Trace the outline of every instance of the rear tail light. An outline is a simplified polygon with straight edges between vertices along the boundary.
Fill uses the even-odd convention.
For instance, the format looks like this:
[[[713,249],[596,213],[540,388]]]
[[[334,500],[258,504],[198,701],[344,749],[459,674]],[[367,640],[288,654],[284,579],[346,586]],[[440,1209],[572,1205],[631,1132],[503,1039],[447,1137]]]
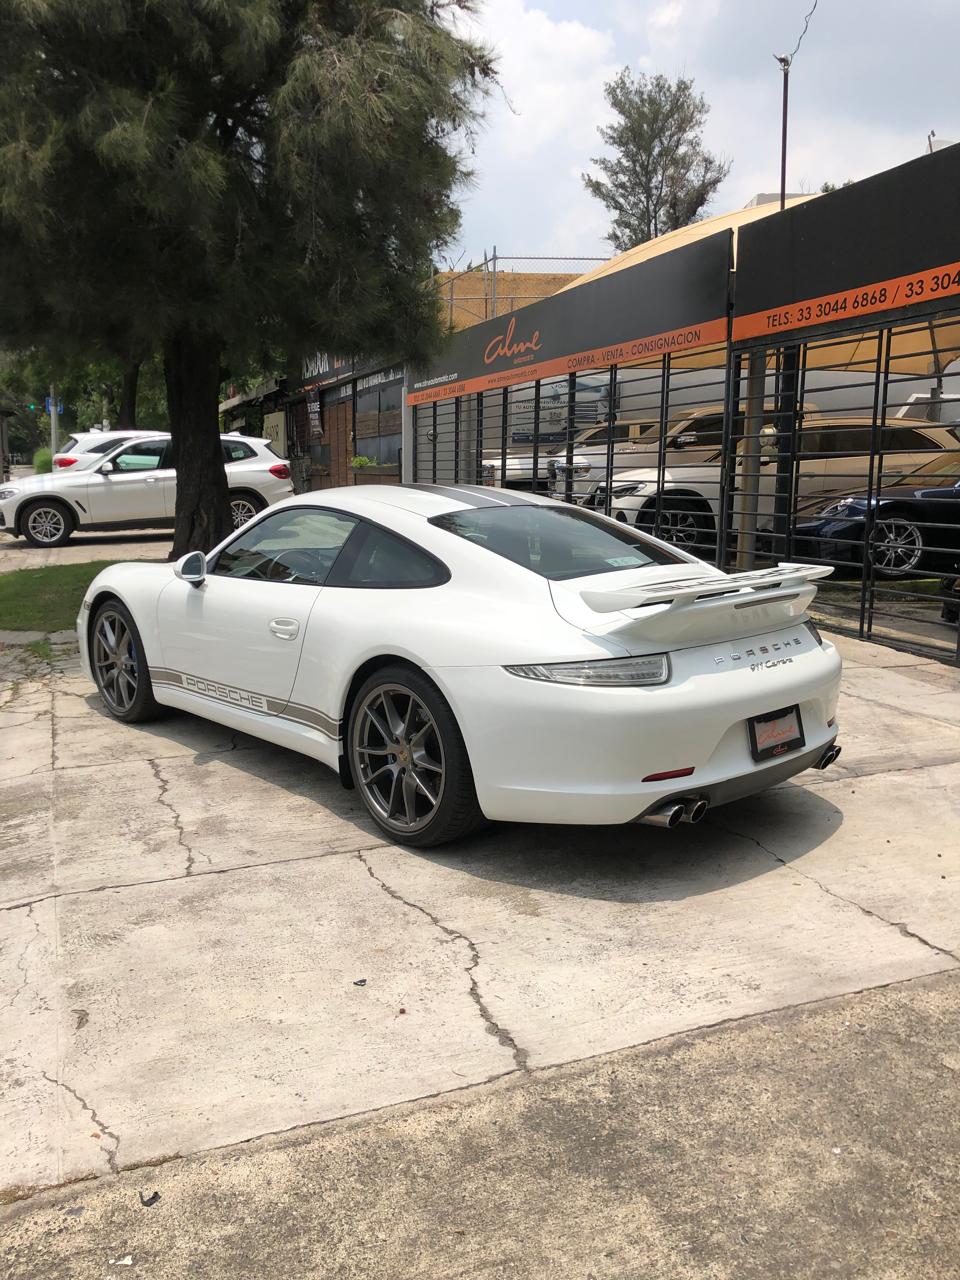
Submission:
[[[66,468],[75,464],[77,460],[75,457],[69,456],[64,457],[56,457],[53,459],[55,466],[62,468]]]
[[[278,463],[269,467],[269,473],[279,479],[285,480],[290,478],[290,471],[289,466],[285,463]]]

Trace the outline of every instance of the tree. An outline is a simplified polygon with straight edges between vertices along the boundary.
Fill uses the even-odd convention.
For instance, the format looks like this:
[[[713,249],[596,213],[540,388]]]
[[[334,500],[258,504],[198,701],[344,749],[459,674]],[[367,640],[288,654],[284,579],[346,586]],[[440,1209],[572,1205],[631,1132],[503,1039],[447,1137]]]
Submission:
[[[454,30],[468,0],[248,0],[0,0],[0,340],[8,346],[103,352],[129,359],[131,353],[161,351],[178,483],[174,554],[211,546],[229,530],[227,489],[218,438],[218,393],[224,365],[319,350],[424,359],[441,337],[434,292],[423,287],[436,251],[450,240],[459,220],[453,197],[465,173],[465,142],[495,68],[488,52]]]
[[[627,67],[605,86],[605,97],[618,117],[613,124],[599,127],[600,137],[616,155],[591,159],[603,176],[582,175],[585,187],[614,214],[608,238],[618,253],[697,220],[730,170],[730,162],[712,155],[702,147],[702,130],[709,108],[703,95],[695,94],[693,81],[682,76],[673,81],[662,75],[649,76],[641,73],[635,80]]]
[[[839,188],[835,183],[828,180],[823,183],[820,189],[820,193],[828,194],[849,186],[853,185],[853,179],[846,179]]]

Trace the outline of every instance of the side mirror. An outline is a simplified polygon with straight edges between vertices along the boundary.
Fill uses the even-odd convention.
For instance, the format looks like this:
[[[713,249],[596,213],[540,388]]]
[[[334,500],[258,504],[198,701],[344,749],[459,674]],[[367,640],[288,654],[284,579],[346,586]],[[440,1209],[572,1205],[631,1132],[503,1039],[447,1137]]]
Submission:
[[[110,474],[117,470],[115,462],[111,460],[108,460],[100,465],[97,469],[98,473],[104,475]]]
[[[196,587],[198,587],[204,583],[207,573],[206,558],[204,552],[197,551],[185,554],[174,566],[175,577]]]

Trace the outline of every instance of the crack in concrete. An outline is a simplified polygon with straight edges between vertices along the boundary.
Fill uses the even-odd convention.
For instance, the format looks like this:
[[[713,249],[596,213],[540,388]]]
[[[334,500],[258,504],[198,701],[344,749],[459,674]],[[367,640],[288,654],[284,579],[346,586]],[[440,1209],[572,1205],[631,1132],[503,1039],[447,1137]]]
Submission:
[[[449,939],[464,942],[470,951],[470,962],[464,969],[470,984],[469,994],[479,1011],[487,1032],[495,1037],[499,1044],[512,1053],[516,1069],[520,1071],[528,1071],[529,1052],[520,1046],[511,1033],[496,1020],[481,995],[476,976],[476,970],[480,963],[480,955],[476,944],[463,933],[442,923],[437,916],[421,905],[405,898],[382,879],[374,870],[361,851],[355,855],[370,877],[384,892],[397,901],[423,915]]]
[[[38,1011],[42,1012],[48,1008],[47,1002],[41,995],[39,990],[35,985],[30,983],[26,961],[27,953],[41,935],[40,925],[33,912],[32,904],[28,910],[27,915],[34,928],[33,934],[23,946],[17,956],[16,967],[17,972],[21,975],[19,984],[7,1003],[6,1008],[11,1009],[27,988],[32,987],[38,1006]]]
[[[757,837],[717,822],[712,816],[709,822],[720,829],[740,838],[748,840],[782,866],[816,886],[821,892],[837,901],[853,907],[866,916],[895,929],[904,937],[917,941],[936,954],[946,956],[960,964],[960,955],[948,948],[932,942],[909,928],[905,922],[892,920],[833,890],[814,876],[798,867],[797,862],[786,859],[764,844]]]
[[[73,1088],[60,1079],[56,1079],[47,1073],[42,1071],[41,1076],[50,1083],[72,1096],[91,1117],[102,1136],[110,1138],[113,1143],[112,1150],[104,1146],[103,1151],[107,1161],[110,1172],[115,1174],[119,1172],[118,1157],[120,1142],[119,1135],[107,1127],[99,1117],[93,1107]]]
[[[170,781],[164,778],[156,760],[147,760],[150,766],[154,776],[160,787],[158,798],[158,803],[172,814],[178,837],[178,843],[186,855],[185,876],[190,877],[193,873],[195,858],[192,848],[186,838],[186,834],[178,810],[166,797]]]
[[[184,874],[153,879],[119,882],[82,889],[64,890],[20,902],[0,906],[0,914],[27,909],[46,902],[58,902],[63,899],[125,889],[133,889],[181,881],[187,879]],[[188,878],[194,881],[203,877],[225,875],[239,872],[252,871],[334,857],[356,857],[358,851],[354,849],[333,849],[321,853],[300,855],[295,857],[273,859],[268,861],[248,863],[197,871]],[[384,847],[384,841],[362,848],[362,852],[372,851]]]
[[[844,686],[843,691],[843,696],[869,704],[900,715],[908,714],[912,717],[928,720],[935,724],[944,726],[955,731],[957,727],[956,722],[933,715],[928,712],[911,709],[908,713],[903,707],[855,692]]]

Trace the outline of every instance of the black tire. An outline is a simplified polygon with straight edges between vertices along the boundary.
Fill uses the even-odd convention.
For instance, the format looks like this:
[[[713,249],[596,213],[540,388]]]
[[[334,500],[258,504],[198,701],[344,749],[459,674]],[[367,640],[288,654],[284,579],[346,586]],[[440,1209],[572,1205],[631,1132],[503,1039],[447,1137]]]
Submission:
[[[51,548],[62,546],[70,539],[75,527],[74,515],[68,506],[56,499],[36,499],[27,504],[20,515],[20,530],[28,543],[34,547]]]
[[[230,492],[231,518],[234,530],[240,528],[267,506],[261,496],[251,491],[243,491],[239,490]]]
[[[364,682],[353,701],[347,733],[347,751],[354,783],[371,818],[384,833],[397,842],[422,849],[458,840],[479,828],[485,821],[477,800],[472,771],[463,738],[451,709],[433,683],[415,668],[392,664],[375,672]]]
[[[899,512],[886,512],[878,515],[871,538],[870,555],[875,573],[883,578],[901,578],[925,574],[925,545],[922,527],[908,516]]]
[[[99,692],[108,712],[116,719],[126,723],[145,722],[159,717],[163,710],[155,700],[142,640],[133,618],[125,606],[115,599],[108,599],[96,608],[90,630],[90,662]],[[111,633],[116,644],[110,645]]]

